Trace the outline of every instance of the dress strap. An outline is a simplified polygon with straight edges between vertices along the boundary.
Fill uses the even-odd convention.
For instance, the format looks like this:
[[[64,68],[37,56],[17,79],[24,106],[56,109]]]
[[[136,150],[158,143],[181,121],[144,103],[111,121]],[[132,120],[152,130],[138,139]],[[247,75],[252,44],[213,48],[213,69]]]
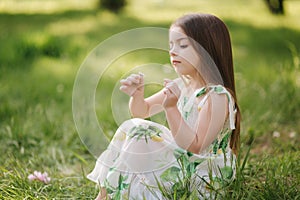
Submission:
[[[226,89],[224,86],[220,85],[216,85],[214,86],[204,87],[196,90],[193,94],[189,99],[185,106],[183,107],[183,111],[188,112],[191,110],[197,97],[199,97],[203,95],[205,95],[198,105],[199,112],[204,105],[207,100],[210,93],[215,92],[218,94],[224,94],[227,96],[228,100],[229,121],[230,125],[230,129],[235,129],[235,119],[236,109],[234,103],[234,101],[231,95]]]

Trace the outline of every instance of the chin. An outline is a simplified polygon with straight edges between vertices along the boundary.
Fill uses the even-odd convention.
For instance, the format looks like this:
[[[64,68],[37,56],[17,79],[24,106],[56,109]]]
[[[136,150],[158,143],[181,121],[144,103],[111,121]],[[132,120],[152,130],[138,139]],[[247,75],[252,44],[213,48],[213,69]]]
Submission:
[[[190,73],[186,73],[186,72],[181,70],[177,70],[175,69],[177,73],[177,74],[185,76],[190,75]]]

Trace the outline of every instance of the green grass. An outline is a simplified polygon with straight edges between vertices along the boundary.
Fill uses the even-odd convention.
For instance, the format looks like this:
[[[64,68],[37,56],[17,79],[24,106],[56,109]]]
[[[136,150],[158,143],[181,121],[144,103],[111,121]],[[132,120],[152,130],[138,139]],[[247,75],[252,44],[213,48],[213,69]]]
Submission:
[[[221,17],[229,27],[232,38],[238,98],[242,112],[241,149],[241,163],[246,159],[245,165],[241,165],[236,181],[230,186],[224,198],[245,199],[300,199],[299,192],[300,179],[299,175],[300,109],[300,71],[299,67],[300,51],[300,11],[300,3],[296,1],[285,1],[286,16],[274,16],[269,13],[262,1],[256,0],[247,3],[239,0],[217,1],[186,1],[172,0],[156,1],[152,0],[144,1],[132,0],[123,12],[117,15],[106,11],[94,9],[95,1],[48,1],[48,7],[39,1],[6,1],[0,4],[0,153],[0,199],[64,199],[69,198],[90,199],[96,196],[98,188],[84,177],[93,168],[95,160],[80,140],[72,116],[72,90],[77,71],[89,52],[102,41],[119,32],[138,27],[153,26],[168,28],[172,20],[188,12],[211,12]],[[99,122],[105,132],[111,135],[117,128],[110,107],[110,97],[117,80],[128,70],[135,66],[151,62],[164,64],[168,62],[168,53],[152,50],[141,50],[124,55],[111,65],[98,85],[96,99],[96,109]],[[26,177],[35,170],[47,171],[52,179],[48,186],[38,182],[29,182]],[[275,131],[281,133],[279,138],[272,136]],[[250,147],[249,157],[245,154]]]

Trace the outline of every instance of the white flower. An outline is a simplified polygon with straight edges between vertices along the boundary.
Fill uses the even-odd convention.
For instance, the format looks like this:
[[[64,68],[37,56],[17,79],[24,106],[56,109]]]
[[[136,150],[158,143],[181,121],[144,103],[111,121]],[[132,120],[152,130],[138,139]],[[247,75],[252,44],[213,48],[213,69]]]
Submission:
[[[278,138],[280,137],[280,132],[276,131],[273,132],[273,137]]]
[[[290,138],[295,138],[296,136],[296,132],[294,131],[292,132],[290,132],[289,135]]]

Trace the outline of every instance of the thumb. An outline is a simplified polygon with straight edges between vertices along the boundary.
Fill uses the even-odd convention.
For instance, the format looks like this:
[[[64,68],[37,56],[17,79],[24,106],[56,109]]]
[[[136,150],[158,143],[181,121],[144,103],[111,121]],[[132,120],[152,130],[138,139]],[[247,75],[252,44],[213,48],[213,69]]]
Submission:
[[[165,86],[169,83],[173,81],[170,79],[164,79],[164,86]]]

